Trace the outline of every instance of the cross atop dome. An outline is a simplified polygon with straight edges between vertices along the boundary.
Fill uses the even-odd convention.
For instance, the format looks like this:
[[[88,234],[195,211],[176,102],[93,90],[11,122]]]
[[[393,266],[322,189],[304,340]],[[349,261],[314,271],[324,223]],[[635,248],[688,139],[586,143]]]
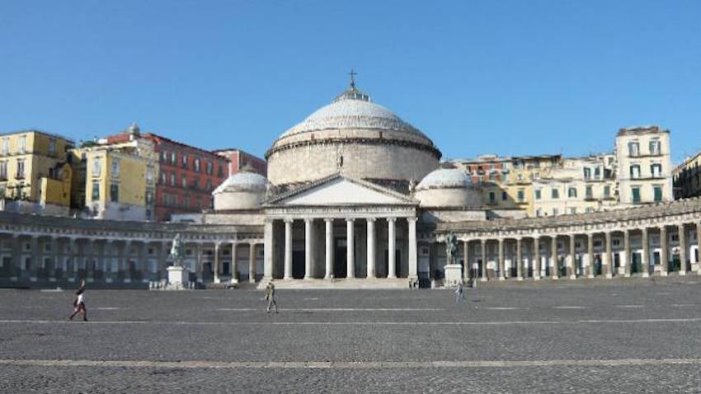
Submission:
[[[352,100],[371,101],[369,95],[368,95],[356,88],[355,81],[355,77],[357,74],[353,69],[349,72],[350,80],[350,85],[348,89],[334,99],[333,102],[336,102],[346,100]]]
[[[352,68],[349,74],[350,76],[350,85],[351,89],[355,89],[355,80],[354,78],[357,74]]]

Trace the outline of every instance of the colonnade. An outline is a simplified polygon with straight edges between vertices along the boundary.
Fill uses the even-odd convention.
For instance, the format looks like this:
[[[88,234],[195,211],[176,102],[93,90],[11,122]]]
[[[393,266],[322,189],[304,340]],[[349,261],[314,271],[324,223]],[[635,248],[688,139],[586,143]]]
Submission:
[[[408,271],[405,277],[416,278],[417,274],[416,241],[417,243],[416,217],[387,217],[383,218],[371,216],[365,217],[347,217],[343,218],[325,217],[317,218],[313,217],[274,219],[267,221],[265,225],[266,247],[270,239],[270,250],[266,251],[265,278],[295,279],[293,275],[293,228],[296,221],[304,221],[304,272],[303,279],[311,279],[316,278],[329,280],[338,279],[334,273],[335,253],[334,220],[345,220],[345,242],[346,256],[345,279],[353,279],[358,277],[359,263],[365,262],[365,278],[379,278],[377,257],[378,251],[376,222],[383,219],[387,224],[387,244],[388,262],[386,279],[395,279],[399,277],[395,265],[397,245],[397,220],[406,220],[407,226]],[[317,259],[315,253],[316,247],[314,230],[316,221],[324,221],[324,240],[323,273],[314,273]],[[275,241],[273,227],[280,221],[285,224],[282,234],[283,251],[282,256],[282,272],[277,271],[272,245]],[[356,256],[356,222],[361,220],[365,221],[366,230],[365,249],[366,255],[364,259],[360,256]]]
[[[462,240],[463,260],[468,267],[463,271],[465,280],[476,277],[484,281],[492,279],[502,280],[531,278],[537,280],[546,277],[553,279],[567,278],[574,279],[582,277],[593,278],[599,276],[611,278],[617,275],[628,277],[634,274],[646,277],[653,275],[667,276],[671,271],[683,276],[692,271],[692,267],[698,267],[699,258],[701,222],[680,222],[673,224],[663,224],[654,226],[644,225],[637,227],[601,229],[592,231],[566,232],[533,231],[532,233],[498,234],[476,237],[458,236]],[[507,253],[510,264],[507,270]],[[701,269],[696,270],[701,274]]]
[[[0,280],[12,282],[75,282],[80,279],[85,279],[90,282],[99,282],[117,284],[134,284],[167,279],[166,267],[173,264],[170,254],[173,239],[139,238],[108,238],[87,236],[13,232],[8,234],[0,234]],[[184,256],[183,264],[189,267],[198,281],[203,281],[206,275],[212,275],[214,282],[219,282],[224,271],[222,261],[225,253],[230,256],[229,275],[237,276],[237,251],[243,246],[248,246],[248,280],[254,282],[256,278],[257,247],[262,243],[262,239],[253,239],[229,241],[199,239],[197,240],[183,240],[183,249],[189,252]],[[211,264],[211,272],[205,273],[205,264]]]

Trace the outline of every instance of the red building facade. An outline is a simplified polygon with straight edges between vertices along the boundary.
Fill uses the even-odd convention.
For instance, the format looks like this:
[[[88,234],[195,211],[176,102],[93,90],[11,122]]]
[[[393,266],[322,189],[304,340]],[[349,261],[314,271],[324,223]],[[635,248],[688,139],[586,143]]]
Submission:
[[[142,136],[153,141],[159,157],[159,178],[156,186],[155,217],[157,221],[169,221],[173,213],[197,213],[212,206],[212,191],[228,177],[227,170],[228,162],[227,158],[218,154],[180,143],[152,133],[147,133]]]
[[[267,177],[267,161],[261,158],[248,153],[239,149],[224,149],[215,151],[215,153],[224,157],[229,161],[228,166],[228,175],[230,176],[239,172],[242,168],[246,167],[254,172]]]

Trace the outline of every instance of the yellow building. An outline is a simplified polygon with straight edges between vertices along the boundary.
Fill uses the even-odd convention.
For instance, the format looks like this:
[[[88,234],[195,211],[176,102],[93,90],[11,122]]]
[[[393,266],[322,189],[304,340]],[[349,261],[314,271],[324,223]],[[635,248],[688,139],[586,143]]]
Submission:
[[[154,151],[152,144],[149,140],[128,138],[122,141],[103,140],[85,145],[73,152],[81,163],[76,170],[80,180],[74,184],[73,192],[75,200],[82,200],[82,216],[102,219],[121,220],[152,220],[156,181],[158,170],[158,156]]]
[[[55,215],[65,215],[69,213],[72,171],[67,162],[67,153],[73,146],[73,141],[63,137],[35,130],[25,130],[0,135],[0,196],[4,197],[2,201],[4,210],[22,212],[30,212]]]

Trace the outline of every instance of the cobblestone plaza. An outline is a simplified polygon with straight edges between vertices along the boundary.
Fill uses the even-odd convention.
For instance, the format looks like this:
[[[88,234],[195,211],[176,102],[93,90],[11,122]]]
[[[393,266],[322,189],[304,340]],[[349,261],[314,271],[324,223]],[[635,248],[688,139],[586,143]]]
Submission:
[[[265,314],[263,292],[243,289],[178,292],[152,292],[133,290],[88,290],[86,298],[90,322],[67,321],[73,295],[72,291],[3,290],[0,311],[0,392],[405,392],[701,392],[701,342],[697,335],[701,327],[701,287],[696,276],[666,278],[523,282],[489,282],[467,290],[467,303],[456,304],[451,290],[278,290],[280,314]]]

